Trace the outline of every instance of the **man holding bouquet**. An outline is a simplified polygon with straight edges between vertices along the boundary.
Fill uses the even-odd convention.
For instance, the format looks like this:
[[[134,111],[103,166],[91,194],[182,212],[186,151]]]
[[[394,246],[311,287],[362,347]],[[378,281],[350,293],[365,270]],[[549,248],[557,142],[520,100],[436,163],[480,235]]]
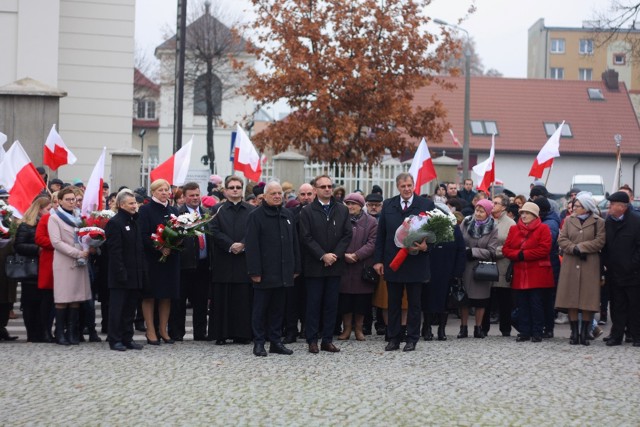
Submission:
[[[417,196],[414,192],[414,181],[412,175],[408,173],[401,173],[396,178],[396,185],[400,194],[384,201],[379,220],[374,259],[374,269],[386,278],[388,289],[388,303],[389,323],[387,329],[389,343],[384,350],[389,351],[399,350],[401,339],[401,308],[403,292],[406,288],[408,303],[407,334],[406,344],[402,351],[413,351],[420,336],[421,308],[421,295],[423,284],[430,279],[430,271],[426,240],[415,242],[411,248],[407,248],[410,254],[400,266],[395,271],[389,267],[399,250],[394,240],[396,231],[407,217],[435,209],[433,201]]]

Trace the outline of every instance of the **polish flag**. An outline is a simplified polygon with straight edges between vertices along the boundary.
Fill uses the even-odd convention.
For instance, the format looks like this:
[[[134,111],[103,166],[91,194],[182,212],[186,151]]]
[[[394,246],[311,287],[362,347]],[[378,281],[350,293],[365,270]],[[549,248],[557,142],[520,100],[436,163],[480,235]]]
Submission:
[[[102,195],[103,193],[104,173],[106,150],[105,146],[92,172],[85,188],[81,210],[82,215],[87,217],[94,211],[104,210],[104,199]]]
[[[186,179],[190,164],[193,139],[193,135],[187,144],[182,146],[174,155],[151,171],[150,176],[151,182],[152,182],[158,179],[164,179],[168,181],[170,185],[179,186],[184,184]]]
[[[22,214],[27,210],[36,196],[47,186],[19,142],[15,141],[5,154],[4,159],[0,167],[0,183],[9,193],[11,205]]]
[[[6,152],[3,146],[6,141],[7,141],[7,137],[4,133],[0,132],[0,162],[1,164],[3,160]]]
[[[262,169],[260,157],[254,146],[245,132],[238,123],[234,151],[234,170],[243,172],[246,178],[256,182],[260,180]]]
[[[425,138],[422,138],[411,164],[409,171],[413,178],[415,186],[414,190],[416,194],[420,195],[420,190],[423,185],[438,177],[436,173]]]
[[[537,178],[541,178],[545,169],[552,166],[554,157],[560,157],[559,148],[560,138],[563,126],[566,121],[563,121],[539,152],[529,172],[529,176]]]
[[[56,130],[54,124],[51,129],[43,148],[43,163],[48,166],[52,170],[56,170],[61,166],[69,164],[70,165],[75,163],[77,159],[73,153],[69,150]]]
[[[480,177],[479,182],[476,189],[488,192],[489,188],[495,180],[495,133],[492,136],[492,143],[489,156],[486,160],[478,164],[472,168],[474,173]]]
[[[462,148],[462,146],[461,144],[454,134],[453,130],[451,129],[449,129],[449,132],[453,140],[454,144],[461,148]]]

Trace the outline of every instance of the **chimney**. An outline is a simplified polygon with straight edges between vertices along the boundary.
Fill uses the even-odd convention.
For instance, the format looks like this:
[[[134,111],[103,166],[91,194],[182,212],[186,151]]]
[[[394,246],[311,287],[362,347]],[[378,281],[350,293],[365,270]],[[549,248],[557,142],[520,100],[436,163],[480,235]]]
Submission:
[[[608,69],[602,73],[602,78],[608,90],[618,90],[619,88],[618,80],[619,74],[618,72],[612,69]]]

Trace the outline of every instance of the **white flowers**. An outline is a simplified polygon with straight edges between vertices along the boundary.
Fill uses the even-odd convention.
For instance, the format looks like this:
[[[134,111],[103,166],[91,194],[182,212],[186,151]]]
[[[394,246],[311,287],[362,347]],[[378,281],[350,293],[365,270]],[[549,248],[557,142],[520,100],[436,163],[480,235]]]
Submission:
[[[91,217],[111,219],[114,215],[115,217],[115,212],[111,210],[103,210],[99,211],[95,211],[91,212]]]

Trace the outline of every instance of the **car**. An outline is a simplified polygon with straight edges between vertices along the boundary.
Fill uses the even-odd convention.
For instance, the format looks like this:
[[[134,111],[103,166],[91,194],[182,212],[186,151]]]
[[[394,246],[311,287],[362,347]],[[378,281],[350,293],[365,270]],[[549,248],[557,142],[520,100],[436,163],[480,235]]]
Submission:
[[[601,213],[601,218],[606,218],[608,214],[609,206],[610,202],[606,199],[604,199],[597,205]],[[640,199],[637,198],[633,200],[632,199],[631,203],[635,211],[640,211]]]

